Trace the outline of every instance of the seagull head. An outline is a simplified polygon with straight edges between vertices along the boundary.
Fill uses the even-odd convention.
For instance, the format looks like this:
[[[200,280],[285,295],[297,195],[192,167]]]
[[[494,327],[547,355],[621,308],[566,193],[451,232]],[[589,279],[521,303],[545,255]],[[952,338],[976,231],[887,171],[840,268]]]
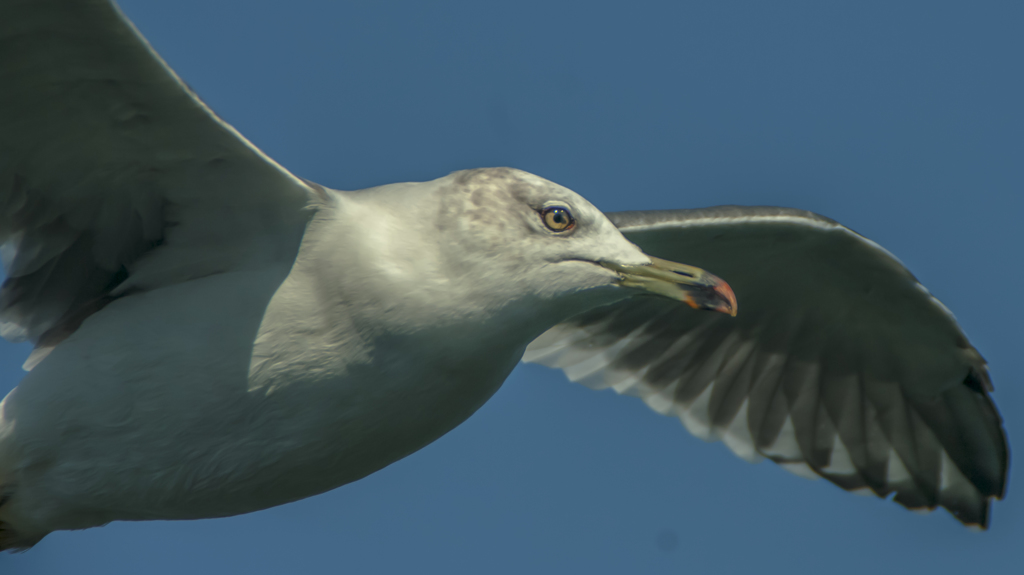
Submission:
[[[569,315],[638,294],[650,294],[678,300],[696,309],[707,309],[735,315],[737,307],[735,296],[725,281],[700,268],[652,257],[627,240],[601,211],[575,192],[533,174],[509,168],[487,168],[457,172],[449,176],[439,190],[443,197],[437,221],[447,244],[456,247],[454,260],[473,273],[467,279],[481,289],[497,294],[506,293],[525,294],[561,305]]]

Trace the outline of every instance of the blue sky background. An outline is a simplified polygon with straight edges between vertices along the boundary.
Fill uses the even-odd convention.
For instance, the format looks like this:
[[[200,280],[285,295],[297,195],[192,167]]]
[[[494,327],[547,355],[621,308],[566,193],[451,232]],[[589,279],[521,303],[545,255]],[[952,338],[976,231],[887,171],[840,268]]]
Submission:
[[[359,2],[179,0],[125,0],[123,8],[162,55],[214,110],[293,173],[338,189],[355,189],[394,181],[431,179],[462,168],[504,165],[526,169],[568,186],[606,210],[677,208],[733,203],[800,207],[835,218],[893,251],[955,315],[989,363],[1012,446],[1024,446],[1022,217],[1024,213],[1024,8],[1017,2],[558,2]],[[656,416],[637,400],[582,388],[543,368],[523,365],[478,414],[437,443],[359,482],[295,504],[236,518],[186,522],[119,523],[82,532],[52,534],[28,554],[0,556],[0,573],[11,574],[230,573],[775,573],[1018,573],[1024,563],[1024,485],[1012,472],[1007,501],[995,504],[990,532],[970,533],[943,511],[919,517],[890,502],[852,496],[825,482],[800,479],[768,463],[747,465],[722,446],[691,438],[677,420]],[[25,346],[0,346],[0,393],[17,384]]]

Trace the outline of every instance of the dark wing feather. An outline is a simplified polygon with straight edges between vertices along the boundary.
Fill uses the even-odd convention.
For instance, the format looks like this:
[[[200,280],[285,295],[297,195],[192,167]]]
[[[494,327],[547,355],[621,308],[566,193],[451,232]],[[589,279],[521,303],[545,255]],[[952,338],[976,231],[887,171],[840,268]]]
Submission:
[[[967,525],[988,526],[989,499],[1003,497],[1009,454],[1001,419],[988,393],[992,390],[984,360],[968,342],[950,312],[918,283],[902,264],[884,249],[829,219],[808,212],[782,208],[724,206],[709,209],[607,214],[626,236],[651,255],[702,267],[729,281],[740,303],[738,317],[695,311],[665,298],[637,297],[587,312],[549,330],[529,346],[524,360],[562,369],[571,380],[639,397],[659,413],[679,417],[690,432],[706,440],[723,440],[735,453],[752,462],[766,456],[802,476],[826,478],[845,489],[887,496],[912,509],[946,508]]]
[[[293,257],[308,213],[311,189],[268,158],[217,117],[171,71],[112,3],[105,0],[3,0],[0,4],[0,240],[6,279],[0,292],[0,334],[10,340],[33,340],[44,350],[74,330],[83,319],[117,294],[152,288],[241,267],[263,265]]]

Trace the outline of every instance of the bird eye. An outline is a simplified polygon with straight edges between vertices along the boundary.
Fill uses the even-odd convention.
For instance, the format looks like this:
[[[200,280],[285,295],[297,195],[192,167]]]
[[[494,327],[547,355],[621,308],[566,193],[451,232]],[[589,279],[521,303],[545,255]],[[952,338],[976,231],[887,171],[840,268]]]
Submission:
[[[575,225],[575,220],[567,208],[560,206],[545,207],[541,212],[541,216],[546,226],[551,230],[555,232],[565,232],[571,230]]]

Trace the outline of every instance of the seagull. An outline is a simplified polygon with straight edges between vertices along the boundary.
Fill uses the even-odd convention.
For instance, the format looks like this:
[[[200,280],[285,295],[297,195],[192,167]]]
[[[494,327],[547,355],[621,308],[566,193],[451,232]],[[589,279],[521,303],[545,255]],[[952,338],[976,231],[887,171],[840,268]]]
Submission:
[[[90,528],[118,520],[193,519],[237,515],[299,500],[360,479],[431,443],[464,421],[491,397],[521,359],[561,369],[571,381],[640,398],[657,413],[677,417],[694,436],[724,444],[746,460],[769,459],[798,475],[824,478],[847,490],[887,497],[914,511],[943,507],[968,526],[987,528],[991,501],[1004,495],[1009,451],[985,362],[951,315],[890,252],[829,218],[790,208],[724,206],[704,209],[603,213],[572,190],[511,167],[463,170],[429,182],[401,183],[357,191],[332,190],[290,174],[215,115],[158,56],[126,17],[109,0],[0,0],[0,252],[6,277],[0,290],[0,336],[34,344],[22,382],[0,403],[0,549],[26,550],[52,531]]]

